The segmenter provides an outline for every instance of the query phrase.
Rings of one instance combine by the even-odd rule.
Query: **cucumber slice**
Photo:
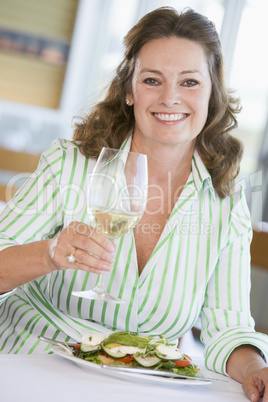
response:
[[[183,356],[180,350],[173,346],[169,345],[165,345],[161,344],[156,347],[154,351],[154,352],[158,358],[165,360],[183,360]]]
[[[133,356],[137,363],[144,367],[152,367],[160,363],[161,361],[162,360],[155,355],[143,357],[139,355],[135,354]]]
[[[160,359],[163,360],[175,361],[180,360],[185,360],[180,356],[170,356],[163,354],[156,350],[154,350],[155,355]]]
[[[101,350],[101,346],[100,345],[96,345],[94,346],[81,343],[80,348],[81,351],[84,352],[93,352]]]
[[[123,358],[127,356],[127,353],[123,353],[120,351],[116,351],[112,349],[114,348],[110,348],[101,344],[102,350],[109,356],[115,358]]]
[[[157,357],[162,360],[169,360],[166,355],[163,355],[163,354],[159,352],[155,349],[154,352]]]

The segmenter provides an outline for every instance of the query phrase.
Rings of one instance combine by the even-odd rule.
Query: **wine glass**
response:
[[[91,224],[100,233],[104,235],[112,241],[128,232],[138,223],[144,211],[146,205],[148,184],[147,159],[146,155],[121,149],[103,148],[99,156],[90,178],[87,202],[87,209]],[[116,303],[124,303],[124,301],[114,297],[107,293],[104,288],[104,278],[102,273],[99,277],[99,281],[94,289],[85,291],[72,292],[73,295],[89,299],[115,302]]]

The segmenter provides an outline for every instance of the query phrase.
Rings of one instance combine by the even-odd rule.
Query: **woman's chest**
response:
[[[144,214],[139,223],[134,230],[134,234],[139,275],[142,271],[153,252],[160,237],[162,233],[169,215],[164,216],[163,214],[157,216],[151,216],[147,214]]]
[[[134,229],[134,233],[136,249],[139,274],[142,272],[146,264],[153,252],[163,232],[176,203],[180,192],[176,189],[177,193],[176,194],[175,189],[166,187],[156,186],[151,186],[148,191],[148,198],[145,212],[144,213],[138,224]]]
[[[167,189],[162,189],[161,194],[159,188],[151,188],[148,192],[148,199],[145,212],[134,230],[135,243],[139,273],[140,275],[153,252],[163,231],[173,209],[175,201],[174,196],[172,203]]]

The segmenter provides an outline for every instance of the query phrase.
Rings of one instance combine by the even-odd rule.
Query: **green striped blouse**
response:
[[[192,171],[153,252],[141,274],[138,273],[137,259],[133,231],[117,240],[117,253],[113,270],[104,276],[109,293],[126,301],[123,305],[82,299],[72,296],[72,291],[88,289],[94,286],[98,280],[98,275],[75,270],[57,271],[29,283],[1,296],[0,317],[0,352],[5,353],[27,353],[48,352],[48,347],[36,337],[40,334],[60,340],[80,340],[83,333],[91,331],[108,332],[116,330],[123,330],[153,335],[162,334],[171,341],[175,341],[189,330],[201,313],[202,332],[201,336],[205,346],[205,361],[208,368],[226,374],[225,363],[232,350],[240,344],[253,344],[268,355],[268,339],[266,335],[254,332],[254,322],[250,314],[249,298],[250,282],[250,261],[249,246],[252,234],[249,213],[242,187],[238,187],[232,196],[221,200],[214,191],[209,173],[195,150],[192,161]],[[65,140],[56,140],[42,156],[37,170],[15,196],[0,216],[0,250],[8,246],[51,238],[74,220],[89,223],[87,215],[86,198],[89,175],[96,161],[83,157],[75,143]],[[126,149],[130,148],[131,138],[126,143]]]

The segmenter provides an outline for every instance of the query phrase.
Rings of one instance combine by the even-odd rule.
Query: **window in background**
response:
[[[251,214],[252,223],[268,220],[268,142],[267,138],[268,132],[268,78],[267,74],[268,68],[268,54],[265,45],[268,34],[267,16],[268,14],[268,3],[264,0],[247,0],[243,12],[234,55],[230,77],[230,86],[235,89],[237,94],[241,97],[242,111],[238,116],[238,127],[234,133],[244,144],[244,153],[241,166],[241,179],[244,183],[246,190],[247,198]]]
[[[179,10],[182,10],[189,7],[200,13],[205,15],[212,21],[213,21],[216,26],[217,31],[220,33],[224,12],[224,0],[214,0],[210,1],[204,0],[167,0],[169,1],[162,0],[158,0],[159,6],[170,6],[175,8]]]
[[[268,36],[268,26],[267,22],[268,8],[268,2],[265,0],[248,0],[244,9],[241,22],[233,62],[230,78],[230,86],[236,90],[241,99],[242,105],[242,111],[238,117],[239,126],[235,133],[238,138],[244,143],[244,155],[242,163],[242,172],[248,174],[255,172],[258,166],[258,159],[264,135],[267,120],[268,100],[268,53],[266,47],[266,39]]]
[[[139,7],[139,0],[133,0],[129,1],[121,0],[114,0],[112,3],[109,14],[106,15],[106,29],[105,36],[106,48],[102,49],[105,51],[100,56],[99,62],[96,71],[92,71],[92,75],[89,79],[90,98],[101,97],[105,88],[112,78],[115,70],[121,61],[123,54],[123,39],[125,35],[135,22],[135,17],[137,14]],[[96,90],[95,95],[92,91],[92,88]],[[93,79],[97,85],[93,85]]]
[[[5,100],[41,106],[48,108],[58,108],[60,101],[70,43],[78,4],[78,0],[48,0],[44,1],[28,0],[21,1],[15,0],[0,0],[0,97]]]

